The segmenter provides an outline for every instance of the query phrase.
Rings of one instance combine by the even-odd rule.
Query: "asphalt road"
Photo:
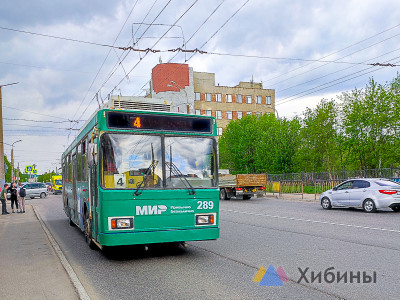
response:
[[[45,199],[27,200],[35,205],[92,299],[283,299],[399,299],[400,289],[399,255],[400,251],[400,214],[388,210],[368,215],[360,210],[342,209],[323,210],[317,203],[290,201],[262,198],[247,200],[236,200],[222,201],[220,218],[221,236],[217,241],[189,242],[188,248],[154,247],[145,252],[142,247],[120,247],[113,256],[107,257],[100,251],[92,251],[85,243],[83,234],[76,227],[70,227],[62,209],[62,197],[51,195]],[[272,264],[277,270],[280,265],[290,280],[279,287],[261,286],[252,281],[261,265],[267,269]],[[356,276],[359,271],[363,282],[363,271],[368,275],[377,274],[375,283],[358,283],[355,276],[350,283],[350,271]],[[335,283],[326,282],[323,274],[326,270],[335,272]],[[347,272],[347,283],[337,281],[337,271],[342,275]],[[302,270],[308,282],[302,277],[298,267]],[[311,283],[311,272],[314,272],[315,280]],[[317,276],[320,271],[322,275],[320,284]],[[328,275],[327,280],[331,282],[332,275]]]

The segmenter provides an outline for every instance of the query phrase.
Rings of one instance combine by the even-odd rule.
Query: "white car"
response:
[[[48,195],[47,188],[44,183],[28,183],[22,186],[26,191],[26,197],[24,198],[28,198],[28,197],[32,199],[36,197],[44,198]]]
[[[354,179],[348,180],[333,188],[322,193],[320,197],[321,206],[325,209],[330,209],[333,207],[349,207],[362,208],[366,212],[374,212],[378,209],[383,208],[391,208],[393,211],[400,212],[400,184],[391,180],[379,178],[366,178],[364,179]]]

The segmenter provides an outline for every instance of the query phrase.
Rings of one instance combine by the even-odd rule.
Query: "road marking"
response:
[[[266,217],[280,219],[284,219],[302,222],[305,222],[314,223],[332,225],[339,226],[356,228],[372,230],[384,231],[389,232],[400,233],[400,230],[398,230],[383,228],[365,226],[349,224],[324,221],[315,220],[298,218],[283,216],[264,214],[247,212],[232,210],[220,209],[220,211],[222,211],[236,213],[249,215]]]
[[[39,221],[49,240],[58,257],[59,257],[61,263],[69,276],[71,281],[76,289],[80,299],[83,300],[89,300],[91,299],[74,271],[72,267],[63,253],[57,242],[54,238],[49,230],[43,221],[38,211],[35,206],[31,205],[34,211],[36,216]]]

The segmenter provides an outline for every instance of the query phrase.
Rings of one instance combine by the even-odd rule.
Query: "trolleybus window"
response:
[[[176,188],[181,188],[185,187],[182,176],[195,188],[214,187],[216,186],[215,175],[215,158],[216,156],[214,151],[213,140],[209,138],[179,137],[166,137],[165,140],[166,162],[166,183],[167,187]]]
[[[144,188],[157,188],[162,187],[162,161],[161,140],[161,136],[147,135],[115,134],[103,134],[101,138],[102,156],[102,183],[104,188],[115,188],[119,189],[128,188],[137,188],[139,185]]]

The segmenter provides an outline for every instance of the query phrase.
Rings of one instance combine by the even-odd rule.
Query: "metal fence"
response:
[[[400,168],[382,168],[380,169],[373,169],[351,170],[347,170],[331,172],[322,172],[300,173],[294,173],[272,174],[267,174],[267,181],[303,181],[304,183],[311,182],[318,180],[344,180],[352,178],[400,178]]]
[[[280,197],[283,194],[294,194],[301,195],[303,200],[305,194],[311,195],[314,194],[315,201],[321,193],[330,189],[338,185],[348,179],[329,179],[323,180],[317,179],[319,180],[311,180],[306,181],[300,180],[286,180],[272,181],[268,179],[265,192],[268,193],[279,194]],[[400,182],[400,178],[388,178],[395,181]]]

